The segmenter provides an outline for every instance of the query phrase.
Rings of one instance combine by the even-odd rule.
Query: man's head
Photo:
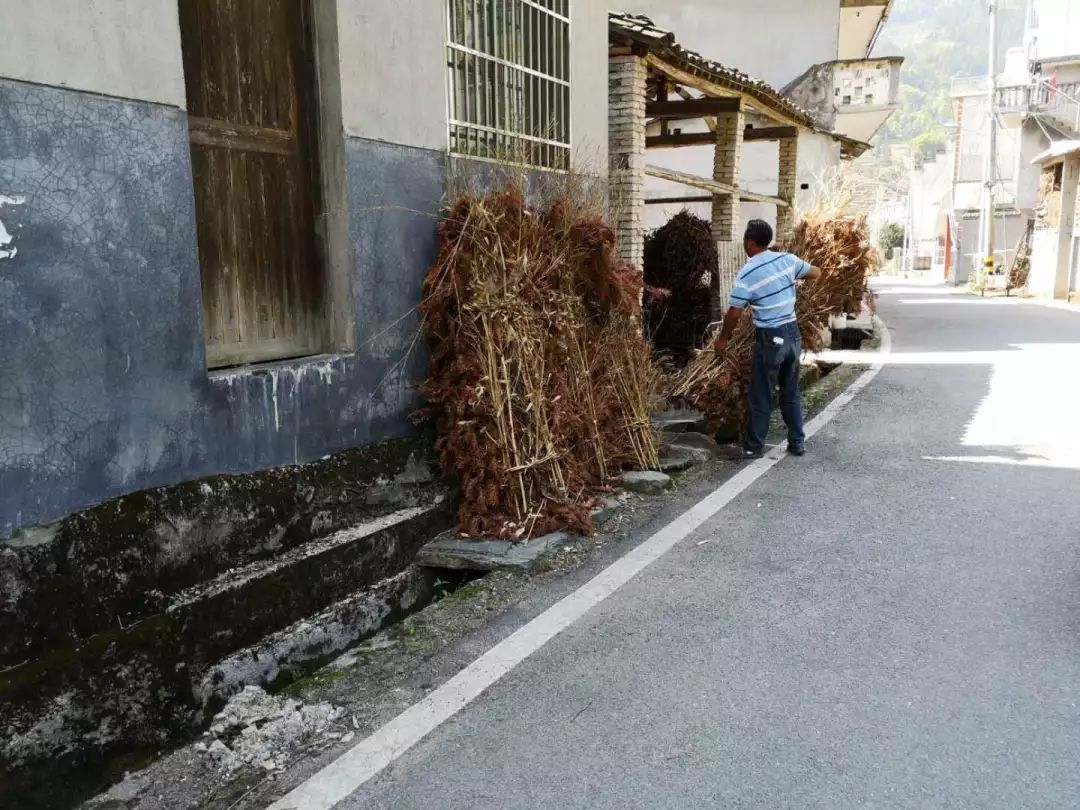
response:
[[[773,240],[773,230],[767,222],[758,219],[748,221],[744,235],[744,248],[748,257],[752,257],[768,249]]]

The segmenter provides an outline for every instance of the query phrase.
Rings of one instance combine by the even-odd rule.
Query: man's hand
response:
[[[713,344],[715,351],[719,354],[724,353],[727,349],[729,341],[735,331],[737,325],[744,309],[737,307],[730,307],[727,312],[723,321],[721,329]]]

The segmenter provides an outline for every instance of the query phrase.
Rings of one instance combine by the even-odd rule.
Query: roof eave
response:
[[[722,65],[679,46],[673,33],[658,28],[645,16],[610,13],[609,18],[609,44],[641,47],[655,68],[662,70],[668,67],[730,92],[747,97],[766,115],[782,122],[817,130],[819,126],[809,113],[799,108],[773,87],[742,72]]]

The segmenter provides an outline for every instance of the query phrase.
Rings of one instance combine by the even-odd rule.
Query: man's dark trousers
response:
[[[763,451],[768,431],[774,392],[779,385],[781,413],[788,430],[788,446],[802,448],[805,439],[799,380],[799,364],[802,351],[800,331],[796,322],[773,328],[757,327],[749,396],[750,415],[748,430],[744,446],[748,452],[758,453]]]

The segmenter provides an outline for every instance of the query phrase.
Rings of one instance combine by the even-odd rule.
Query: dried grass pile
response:
[[[816,352],[824,349],[822,335],[833,315],[858,314],[864,305],[874,309],[874,297],[868,279],[881,265],[880,253],[873,247],[865,217],[844,215],[847,199],[838,194],[822,201],[797,224],[792,240],[783,248],[824,270],[821,279],[800,285],[797,302],[797,318],[805,350]],[[698,408],[719,424],[742,428],[747,418],[747,400],[754,341],[754,330],[749,310],[740,322],[725,353],[720,355],[710,348],[699,352],[673,386],[673,394]]]
[[[512,187],[500,194],[462,194],[451,203],[439,230],[439,256],[426,275],[422,308],[431,355],[429,377],[421,389],[437,422],[439,450],[444,471],[460,480],[462,495],[457,528],[462,535],[522,540],[556,530],[591,531],[589,511],[599,490],[624,468],[656,468],[658,451],[647,409],[657,378],[640,331],[642,273],[618,258],[615,234],[599,214],[585,214],[579,200],[565,195],[539,210],[528,205],[522,192]]]
[[[709,222],[684,210],[676,215],[663,226],[647,236],[644,249],[645,284],[657,291],[646,304],[645,323],[654,349],[678,368],[685,367],[696,351],[704,346],[711,317],[710,282],[717,269],[717,250]]]

